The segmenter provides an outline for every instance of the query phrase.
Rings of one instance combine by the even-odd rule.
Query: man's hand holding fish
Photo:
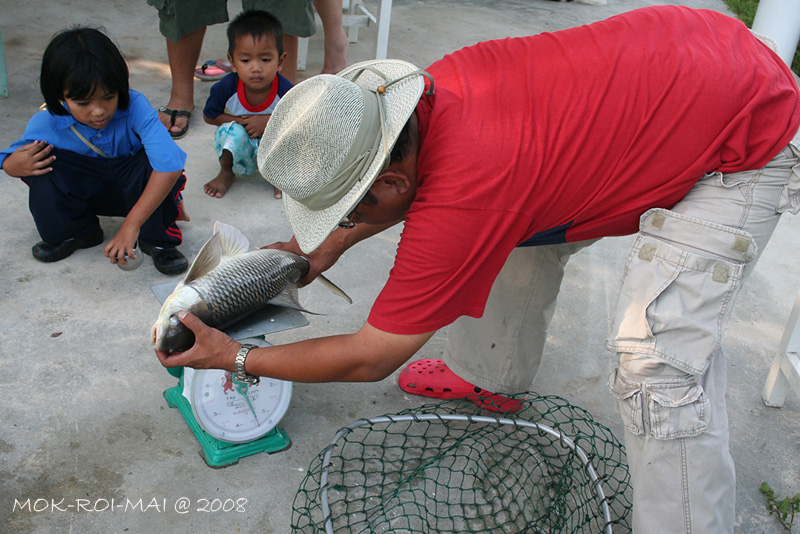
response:
[[[245,370],[248,374],[298,382],[320,382],[341,381],[345,382],[376,381],[384,379],[415,353],[434,333],[409,336],[385,333],[367,324],[358,333],[311,339],[295,343],[254,349],[249,352],[245,364]],[[241,345],[220,331],[206,325],[191,313],[179,312],[178,319],[194,333],[195,343],[191,348],[183,352],[172,353],[156,350],[157,357],[165,367],[190,367],[198,369],[214,368],[234,371],[235,357]]]
[[[337,262],[344,252],[357,243],[394,225],[393,223],[384,225],[371,225],[361,224],[348,229],[340,228],[335,231],[319,246],[308,254],[303,253],[295,237],[287,242],[277,242],[261,248],[281,250],[303,256],[309,261],[309,269],[307,274],[299,279],[297,283],[298,287],[304,287],[330,268]]]
[[[233,371],[235,356],[241,345],[219,330],[205,325],[200,319],[185,310],[177,313],[178,319],[193,332],[195,339],[194,345],[184,352],[176,352],[172,353],[156,349],[156,354],[164,367],[169,367],[185,366],[197,369],[223,369]]]

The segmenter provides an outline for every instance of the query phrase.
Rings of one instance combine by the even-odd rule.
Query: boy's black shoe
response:
[[[103,242],[104,237],[102,228],[98,225],[89,233],[79,237],[69,239],[57,244],[52,244],[42,241],[32,247],[32,254],[35,259],[44,262],[54,262],[59,261],[69,256],[76,250],[90,248],[100,244]]]
[[[153,246],[140,241],[140,250],[153,258],[154,265],[159,272],[169,275],[184,273],[188,268],[188,261],[184,255],[174,247],[166,248]]]

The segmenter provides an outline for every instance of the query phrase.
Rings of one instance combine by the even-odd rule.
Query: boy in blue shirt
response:
[[[142,251],[152,257],[156,268],[164,274],[179,274],[187,269],[188,261],[176,248],[183,240],[175,221],[181,216],[180,193],[186,181],[183,171],[186,155],[175,143],[158,119],[156,111],[142,94],[129,89],[127,64],[116,46],[100,31],[89,28],[75,28],[56,34],[43,55],[40,85],[48,109],[31,117],[22,138],[0,153],[0,166],[8,175],[21,178],[29,187],[29,207],[42,240],[32,247],[33,257],[44,262],[60,261],[80,248],[89,248],[103,243],[103,233],[97,215],[126,217],[120,228],[103,250],[112,263],[127,264],[126,255],[135,258],[134,248],[137,240]]]

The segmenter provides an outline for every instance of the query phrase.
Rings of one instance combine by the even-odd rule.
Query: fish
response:
[[[297,281],[308,273],[309,265],[307,258],[287,251],[268,249],[250,250],[249,240],[238,229],[216,220],[212,236],[202,247],[185,276],[163,303],[158,316],[151,329],[151,343],[157,350],[171,353],[188,350],[194,343],[194,333],[176,317],[181,310],[189,311],[211,327],[223,329],[270,304],[274,304],[297,309],[306,313],[312,313],[301,306],[298,299]],[[352,298],[321,274],[319,279],[332,291],[352,304]]]

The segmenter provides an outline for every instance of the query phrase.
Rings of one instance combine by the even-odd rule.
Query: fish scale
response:
[[[296,255],[273,250],[268,252],[259,250],[228,258],[212,272],[200,279],[194,281],[192,285],[201,295],[208,306],[213,322],[223,327],[256,310],[264,307],[284,289],[289,282],[294,283],[308,272],[308,262]]]

